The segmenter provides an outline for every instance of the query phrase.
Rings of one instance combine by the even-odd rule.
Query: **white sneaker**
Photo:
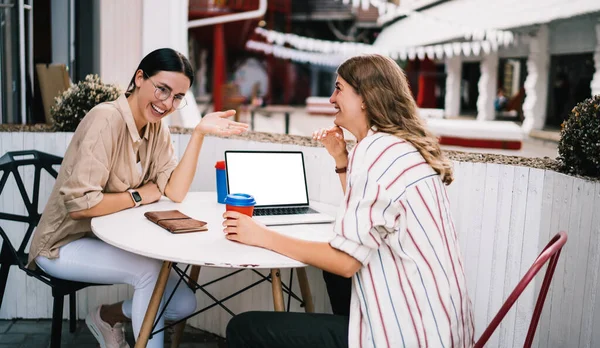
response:
[[[118,323],[113,327],[112,327],[101,319],[100,314],[101,305],[87,314],[85,321],[86,324],[98,342],[101,348],[130,348],[125,339],[125,331],[122,323]]]

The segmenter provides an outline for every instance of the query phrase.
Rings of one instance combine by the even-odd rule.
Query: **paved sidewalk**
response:
[[[51,320],[0,320],[0,348],[42,348],[49,347],[51,327]],[[98,343],[88,329],[83,320],[77,322],[77,330],[73,333],[69,333],[69,328],[68,321],[63,321],[62,344],[61,348],[94,348],[98,347]],[[179,346],[181,348],[226,348],[225,340],[222,338],[204,331],[193,328],[188,325]],[[126,325],[126,330],[127,340],[131,347],[134,347],[134,340],[131,325]],[[166,341],[165,348],[170,348],[170,334],[165,334]]]

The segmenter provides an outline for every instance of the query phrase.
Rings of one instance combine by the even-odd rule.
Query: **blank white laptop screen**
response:
[[[265,152],[225,151],[227,171],[228,193],[244,193],[251,194],[256,199],[256,206],[262,207],[267,206],[309,205],[303,157],[301,152]]]

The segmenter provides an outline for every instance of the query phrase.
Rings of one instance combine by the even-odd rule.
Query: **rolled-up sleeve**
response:
[[[64,200],[65,206],[68,212],[72,212],[89,209],[101,202],[103,198],[103,191],[108,179],[113,147],[113,141],[110,130],[110,125],[107,118],[98,115],[86,129],[81,141],[76,152],[77,159],[71,168],[66,168],[69,175],[60,189],[60,193]]]
[[[363,264],[367,265],[373,252],[379,248],[382,243],[383,234],[394,230],[399,210],[387,191],[377,183],[375,178],[370,178],[367,171],[349,176],[349,183],[343,203],[339,210],[334,229],[335,235],[330,242],[331,246],[350,255]]]
[[[164,195],[165,190],[172,173],[178,164],[178,159],[175,153],[171,139],[170,132],[167,126],[161,123],[161,128],[158,135],[157,144],[157,155],[155,160],[156,172],[156,183],[161,194]]]

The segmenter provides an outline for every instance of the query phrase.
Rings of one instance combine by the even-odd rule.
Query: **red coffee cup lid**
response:
[[[215,165],[216,170],[217,169],[220,169],[224,170],[226,169],[225,162],[226,161],[217,161]]]

